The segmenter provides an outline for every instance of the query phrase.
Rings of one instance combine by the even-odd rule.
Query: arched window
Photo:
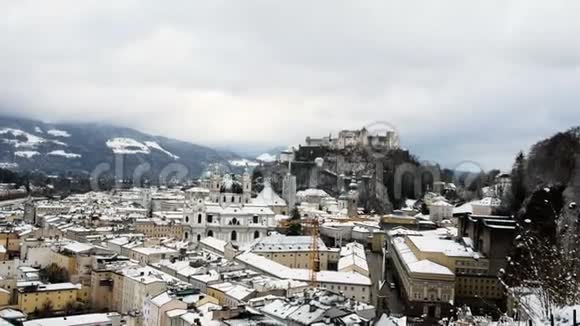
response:
[[[213,216],[211,215],[207,215],[207,218],[206,219],[208,223],[212,223],[213,221]]]
[[[234,196],[231,197],[231,202],[233,203],[235,200]]]
[[[223,202],[226,202],[226,196],[223,196]]]
[[[187,240],[189,237],[189,233],[187,232],[184,233],[184,238]]]
[[[212,230],[210,230],[207,232],[207,236],[209,237],[213,237],[213,235],[214,235]]]
[[[197,234],[197,241],[199,242],[201,239],[201,234]]]
[[[235,230],[231,232],[231,240],[233,241],[237,241],[237,233]]]
[[[230,222],[229,225],[239,225],[239,221],[234,217]]]
[[[185,216],[185,222],[188,223],[189,223],[189,216]]]
[[[202,214],[198,214],[198,224],[201,224],[202,222]]]
[[[259,231],[255,231],[254,234],[254,239],[256,239],[260,237],[260,235]]]

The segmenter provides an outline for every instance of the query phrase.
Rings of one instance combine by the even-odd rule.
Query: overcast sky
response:
[[[358,128],[376,121],[387,121],[399,130],[402,145],[426,160],[439,162],[450,167],[467,160],[478,162],[484,169],[510,167],[516,152],[555,132],[580,124],[580,19],[580,2],[576,1],[351,1],[130,1],[114,0],[77,1],[0,1],[0,111],[50,121],[77,121],[106,122],[207,145],[258,145],[266,147],[301,143],[306,135],[317,136],[347,128]]]

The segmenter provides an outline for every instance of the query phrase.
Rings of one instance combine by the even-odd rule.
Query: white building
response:
[[[446,219],[451,219],[453,216],[453,205],[450,204],[443,200],[438,200],[430,204],[429,210],[431,221],[435,222],[439,222]]]
[[[155,296],[167,290],[169,286],[174,287],[181,286],[185,287],[190,286],[165,273],[148,266],[144,267],[134,266],[130,266],[118,272],[123,278],[121,283],[122,288],[119,292],[120,296],[121,306],[117,307],[123,313],[134,311],[142,311],[145,301],[148,297]]]
[[[338,271],[343,272],[354,272],[370,277],[370,274],[365,251],[364,247],[361,243],[353,242],[345,245],[345,247],[341,248],[340,253],[341,257],[338,263]]]
[[[167,319],[163,317],[167,311],[170,311],[176,309],[187,309],[187,304],[173,297],[166,291],[161,293],[156,296],[148,297],[145,301],[143,308],[143,326],[169,326],[166,323]]]
[[[271,207],[283,209],[286,205],[282,198],[272,195],[267,188],[261,194],[255,203],[250,196],[251,184],[248,173],[245,172],[241,183],[226,175],[216,193],[215,184],[211,185],[214,189],[207,189],[198,187],[187,190],[183,221],[186,226],[184,233],[185,240],[198,241],[205,237],[213,237],[226,241],[231,241],[235,243],[247,243],[265,235],[276,227],[275,214]]]
[[[493,215],[493,211],[501,206],[501,200],[496,198],[488,197],[487,197],[475,202],[471,203],[473,215],[484,215],[486,216]]]
[[[165,259],[177,258],[179,255],[179,251],[169,248],[163,247],[157,246],[159,247],[137,247],[129,249],[129,258],[139,262],[141,265],[145,265],[158,262]]]

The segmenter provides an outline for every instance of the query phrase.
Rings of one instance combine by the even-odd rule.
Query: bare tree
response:
[[[544,188],[535,193],[526,204],[526,210],[517,223],[517,235],[514,242],[515,247],[514,255],[508,258],[508,266],[507,271],[502,271],[500,277],[510,296],[528,311],[536,313],[541,313],[541,317],[547,319],[555,308],[573,305],[580,303],[580,283],[578,277],[578,271],[580,264],[577,247],[579,242],[576,220],[571,220],[569,216],[577,216],[575,212],[566,211],[576,207],[572,205],[560,208],[554,206],[551,198],[561,198],[561,192],[556,194],[549,194],[552,189]],[[536,297],[533,304],[522,297],[532,295]]]

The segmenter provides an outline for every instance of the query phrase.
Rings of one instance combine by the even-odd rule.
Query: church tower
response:
[[[354,217],[358,216],[358,205],[359,197],[358,186],[356,182],[356,178],[354,172],[353,173],[349,186],[347,209],[347,213],[349,217]]]
[[[289,161],[288,173],[284,176],[283,180],[282,191],[282,198],[286,201],[288,209],[288,215],[292,215],[292,211],[295,207],[296,203],[296,176],[291,174],[291,166],[292,161]]]
[[[242,202],[245,204],[249,203],[251,199],[252,185],[251,175],[250,174],[248,170],[248,169],[247,165],[242,176],[242,190],[243,188]]]
[[[183,214],[184,232],[184,240],[193,242],[198,241],[206,236],[205,232],[206,228],[206,205],[205,203],[206,199],[209,195],[209,190],[202,188],[196,188],[187,189],[185,197],[185,202]]]
[[[338,205],[338,209],[341,210],[346,209],[349,201],[348,194],[345,187],[345,176],[344,174],[340,174],[337,179],[337,187],[339,190],[340,195],[339,195],[337,203]]]
[[[148,185],[147,187],[142,189],[141,191],[142,199],[142,205],[146,210],[148,218],[149,217],[151,217],[153,207],[152,206],[152,198],[151,189]]]
[[[36,225],[37,222],[36,217],[36,208],[31,196],[28,196],[28,197],[24,203],[24,221],[29,224]]]
[[[213,202],[217,202],[218,196],[219,194],[222,181],[221,173],[218,165],[216,164],[214,167],[209,179],[209,187],[211,196],[210,200]]]

